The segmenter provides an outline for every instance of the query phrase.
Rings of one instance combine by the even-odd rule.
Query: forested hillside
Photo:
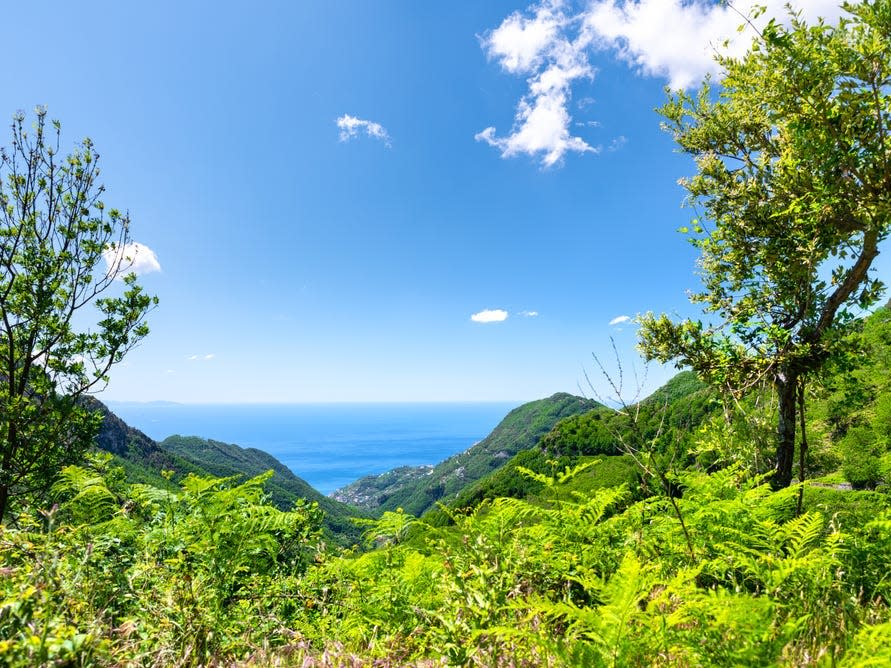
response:
[[[347,499],[356,495],[377,500],[377,508],[369,504],[369,508],[383,511],[401,508],[406,512],[417,515],[422,514],[438,502],[452,497],[471,484],[503,465],[517,453],[530,448],[561,419],[591,410],[599,406],[597,402],[564,393],[558,393],[548,398],[526,403],[510,412],[488,436],[468,449],[434,466],[432,470],[421,475],[410,475],[401,479],[398,486],[394,486],[382,494],[373,491],[380,481],[374,476],[359,481],[333,494],[337,498]]]
[[[618,411],[601,405],[589,411],[561,420],[532,447],[520,452],[502,467],[473,484],[468,485],[446,504],[454,510],[475,507],[484,500],[502,497],[523,498],[536,497],[542,490],[543,484],[520,472],[525,468],[544,474],[550,474],[597,460],[597,466],[581,473],[574,479],[572,489],[582,490],[614,486],[627,483],[633,488],[640,487],[639,467],[626,451],[642,439],[679,453],[684,452],[697,428],[706,417],[721,407],[714,392],[710,390],[690,372],[682,372],[638,404]],[[433,511],[428,520],[434,523],[446,522],[446,513]]]
[[[88,405],[103,416],[96,442],[97,447],[113,455],[115,465],[121,466],[131,483],[144,483],[168,490],[176,489],[177,484],[189,474],[246,480],[267,472],[273,472],[264,487],[270,502],[282,511],[289,510],[297,501],[315,502],[323,512],[323,523],[330,539],[349,545],[358,541],[360,532],[351,518],[364,516],[362,511],[325,496],[298,477],[275,458],[261,451],[194,437],[171,436],[159,444],[140,431],[127,425],[100,402],[94,400]]]
[[[271,455],[259,450],[197,437],[185,437],[176,435],[167,438],[159,444],[164,449],[200,466],[207,474],[218,477],[241,476],[246,479],[256,477],[268,471],[273,472],[264,487],[274,505],[282,510],[288,510],[300,499],[317,504],[324,515],[324,522],[339,542],[349,544],[357,540],[359,533],[352,518],[365,516],[361,510],[339,502],[319,492]]]

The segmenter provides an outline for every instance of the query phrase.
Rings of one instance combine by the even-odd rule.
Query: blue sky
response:
[[[675,230],[691,217],[676,179],[693,172],[692,162],[676,153],[653,110],[664,101],[664,85],[691,86],[711,68],[707,46],[732,33],[739,19],[716,5],[664,0],[569,2],[326,2],[14,3],[4,8],[4,51],[15,56],[2,75],[0,114],[45,104],[69,143],[90,135],[101,155],[107,204],[130,210],[134,239],[152,250],[161,268],[140,278],[161,304],[150,316],[151,335],[114,372],[102,399],[214,402],[528,400],[560,391],[578,392],[586,370],[605,395],[590,358],[593,353],[609,360],[612,335],[626,368],[638,367],[633,326],[611,321],[647,310],[693,315],[684,291],[696,288],[693,251]],[[645,381],[650,391],[674,370],[651,368]],[[832,2],[808,2],[808,12],[837,15]],[[889,265],[883,255],[878,270],[887,278]]]

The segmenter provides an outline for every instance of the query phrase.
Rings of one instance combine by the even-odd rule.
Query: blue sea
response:
[[[345,404],[194,405],[190,404],[108,402],[109,408],[127,423],[159,441],[171,435],[196,436],[263,450],[275,457],[321,492],[327,494],[363,476],[381,473],[402,465],[434,464],[468,448],[486,436],[517,403]]]

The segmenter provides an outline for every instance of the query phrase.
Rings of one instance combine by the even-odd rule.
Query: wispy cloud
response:
[[[471,321],[479,323],[492,323],[505,321],[509,316],[508,311],[501,309],[487,309],[471,315]]]
[[[536,317],[540,314],[536,311],[523,310],[518,313],[519,316],[526,317]]]
[[[108,245],[102,254],[106,264],[108,276],[122,277],[130,273],[134,273],[138,275],[161,271],[161,267],[154,251],[144,244],[136,242],[132,242],[124,245]]]
[[[192,361],[209,361],[215,358],[215,354],[211,353],[206,354],[195,354],[187,356],[187,360]]]
[[[618,60],[628,63],[639,75],[665,78],[673,89],[696,86],[707,73],[719,79],[721,74],[713,58],[718,49],[730,55],[742,55],[751,44],[752,28],[736,32],[755,3],[744,0],[733,7],[710,0],[593,0],[577,12],[565,0],[539,0],[522,13],[514,12],[481,38],[481,46],[489,58],[497,62],[506,73],[526,77],[528,89],[517,105],[513,127],[507,135],[497,136],[495,127],[487,127],[474,137],[494,147],[506,158],[524,154],[539,158],[546,168],[561,162],[567,153],[599,153],[584,137],[572,135],[573,120],[569,110],[574,85],[581,80],[592,80],[596,73],[590,59],[595,52],[611,51]],[[804,19],[812,21],[821,16],[833,21],[842,13],[836,0],[799,0]],[[759,28],[769,17],[786,18],[785,0],[759,0],[768,10],[755,24]],[[583,97],[576,105],[580,110],[593,103],[593,98]],[[611,150],[621,147],[614,142]]]
[[[631,322],[632,318],[626,315],[620,315],[610,320],[609,325],[611,326],[615,326]]]
[[[608,148],[609,152],[614,152],[619,150],[627,143],[627,139],[624,135],[619,135],[612,140]]]
[[[361,134],[383,141],[387,148],[391,146],[389,133],[382,125],[376,122],[355,117],[348,114],[344,114],[336,119],[336,124],[340,131],[339,137],[341,141],[345,142],[358,137]]]

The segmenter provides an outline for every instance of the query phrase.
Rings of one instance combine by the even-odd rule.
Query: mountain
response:
[[[527,403],[511,411],[487,437],[466,450],[438,464],[428,473],[421,475],[392,476],[392,484],[385,484],[391,478],[384,478],[384,490],[378,490],[382,485],[381,476],[369,476],[332,494],[336,498],[363,498],[368,500],[365,507],[372,507],[370,499],[376,499],[378,504],[375,510],[379,512],[401,508],[408,513],[419,516],[440,501],[449,499],[484,476],[497,469],[519,452],[530,448],[561,419],[590,411],[601,406],[598,402],[564,393],[559,393],[547,398]]]
[[[621,454],[624,450],[622,442],[634,437],[648,441],[655,438],[660,444],[673,444],[676,448],[686,446],[693,431],[717,406],[717,395],[691,371],[684,371],[673,377],[649,396],[637,404],[618,411],[605,407],[561,421],[542,440],[542,449],[553,455],[586,456]],[[629,431],[631,425],[626,413],[634,414],[638,434],[632,435]]]
[[[251,478],[272,469],[273,475],[266,484],[266,490],[274,504],[281,508],[290,507],[299,498],[315,501],[325,513],[327,525],[337,534],[359,535],[350,518],[365,515],[356,509],[320,493],[273,456],[254,448],[243,448],[237,445],[191,436],[174,435],[167,438],[159,444],[163,449],[199,466],[211,475],[224,477],[241,474]]]
[[[174,471],[173,483],[191,473],[202,476],[226,477],[238,475],[250,478],[270,470],[274,472],[265,488],[273,504],[282,509],[290,508],[299,497],[317,503],[325,515],[324,524],[332,538],[341,543],[354,543],[360,538],[361,530],[350,519],[365,515],[362,511],[325,496],[295,475],[282,463],[270,455],[259,450],[193,437],[172,436],[160,443],[128,425],[97,400],[91,398],[87,405],[103,414],[103,422],[96,440],[97,447],[113,455],[115,463],[123,468],[132,482],[141,482],[168,489],[176,486],[161,475],[164,470]]]
[[[96,439],[96,446],[114,456],[115,464],[122,467],[126,471],[128,479],[134,482],[145,483],[162,488],[173,488],[172,483],[161,475],[161,471],[170,470],[175,471],[178,479],[192,473],[199,475],[206,475],[205,471],[199,466],[164,449],[155,441],[139,430],[129,426],[109,409],[106,405],[92,397],[88,397],[83,400],[89,409],[101,413],[103,417],[102,424]]]
[[[484,501],[501,497],[524,498],[537,496],[543,489],[543,484],[524,475],[519,469],[527,469],[546,475],[553,475],[571,467],[596,461],[600,462],[584,471],[562,488],[565,494],[615,486],[625,483],[638,494],[640,485],[639,468],[627,451],[627,445],[633,445],[636,438],[652,442],[659,448],[673,448],[683,452],[696,427],[720,407],[715,394],[693,372],[687,371],[678,374],[637,405],[621,412],[599,404],[594,409],[561,419],[532,446],[519,452],[501,467],[463,489],[445,505],[455,510],[475,507]],[[426,516],[429,523],[441,525],[449,521],[446,513],[436,510]],[[626,413],[635,414],[638,432],[634,434]]]
[[[401,508],[418,517],[440,501],[457,508],[475,505],[484,499],[499,496],[525,496],[541,486],[518,473],[517,466],[545,472],[551,460],[558,458],[562,465],[596,455],[619,456],[622,450],[614,435],[620,419],[618,412],[595,401],[560,392],[548,398],[530,402],[511,411],[487,437],[466,450],[434,466],[401,467],[379,475],[364,477],[334,492],[330,498],[322,495],[271,455],[260,450],[192,436],[172,436],[159,443],[125,423],[100,402],[92,400],[95,409],[103,413],[103,425],[97,440],[98,447],[115,455],[116,462],[126,470],[129,479],[167,488],[189,473],[222,477],[237,475],[252,477],[271,469],[274,474],[265,486],[272,502],[280,508],[288,508],[299,498],[317,502],[325,514],[325,526],[344,543],[358,539],[359,531],[351,518]],[[650,437],[657,428],[664,432],[664,439],[680,442],[714,406],[708,389],[690,371],[676,376],[642,403],[639,424]],[[636,472],[626,456],[599,467],[596,477],[614,484],[634,481]],[[162,470],[174,470],[173,483],[160,475]]]

